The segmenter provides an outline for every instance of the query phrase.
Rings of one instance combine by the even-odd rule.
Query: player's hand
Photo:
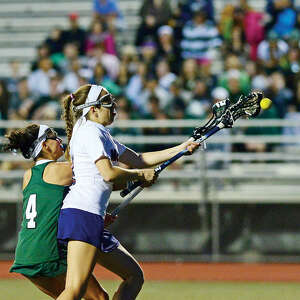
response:
[[[184,149],[187,149],[188,151],[186,155],[190,155],[194,153],[200,146],[201,144],[194,141],[189,141],[188,139],[188,141],[184,143]]]
[[[148,187],[150,186],[157,180],[158,176],[155,172],[155,170],[153,169],[142,169],[140,173],[140,177],[139,181],[143,182],[142,183],[141,186],[144,187]]]
[[[114,221],[119,217],[117,216],[113,216],[109,213],[106,213],[104,220],[104,227],[107,227],[113,223],[114,223]]]

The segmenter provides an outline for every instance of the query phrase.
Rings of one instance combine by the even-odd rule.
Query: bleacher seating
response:
[[[47,37],[54,26],[66,27],[68,23],[67,15],[71,12],[77,12],[80,16],[80,25],[85,28],[90,25],[92,13],[92,0],[65,0],[61,1],[57,0],[42,2],[35,0],[2,0],[0,4],[0,77],[6,77],[10,75],[9,61],[16,59],[21,62],[21,73],[27,74],[29,70],[30,63],[34,58],[36,54],[35,48],[39,44]],[[133,38],[135,29],[139,21],[137,13],[141,2],[134,0],[126,0],[120,1],[119,5],[121,10],[124,15],[129,34],[126,34],[126,38]],[[125,35],[120,35],[121,38]]]

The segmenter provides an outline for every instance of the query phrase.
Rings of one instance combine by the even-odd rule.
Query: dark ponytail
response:
[[[26,127],[27,128],[17,129],[12,131],[8,134],[4,136],[9,140],[7,144],[6,143],[3,147],[5,151],[21,151],[22,155],[27,159],[31,158],[29,152],[29,150],[33,143],[38,137],[39,129],[39,125],[35,124],[31,124]]]

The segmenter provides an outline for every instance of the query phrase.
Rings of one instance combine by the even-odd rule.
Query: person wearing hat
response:
[[[64,45],[70,43],[75,43],[78,47],[81,56],[85,54],[85,44],[86,34],[85,30],[81,28],[78,22],[79,17],[78,13],[74,12],[73,12],[68,15],[69,23],[69,29],[64,30],[62,33],[62,40],[64,41]]]
[[[175,44],[174,35],[174,31],[172,27],[167,25],[162,25],[164,26],[159,27],[157,32],[158,38],[158,50],[157,54],[159,59],[163,59],[167,60],[173,73],[178,74],[180,71],[181,61],[180,50],[176,43]]]

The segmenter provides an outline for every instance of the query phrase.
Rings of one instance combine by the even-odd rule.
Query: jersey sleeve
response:
[[[82,142],[85,146],[86,151],[89,156],[93,162],[97,161],[99,158],[104,157],[110,158],[110,156],[105,149],[106,139],[102,132],[97,130],[96,128],[91,128],[91,127],[84,131],[82,135]]]
[[[127,148],[125,145],[119,142],[115,139],[113,139],[115,144],[116,144],[118,150],[119,156],[123,154],[123,153]]]

